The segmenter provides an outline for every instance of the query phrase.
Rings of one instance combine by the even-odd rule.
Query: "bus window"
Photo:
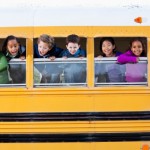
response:
[[[66,58],[68,59],[61,58],[57,58],[53,61],[49,61],[51,60],[47,58],[34,58],[34,85],[35,87],[42,86],[46,87],[49,86],[53,87],[60,86],[86,86],[87,82],[86,84],[86,58]],[[65,40],[67,38],[55,38],[55,41],[56,45],[64,49],[66,49]],[[86,38],[81,38],[82,47],[85,48],[86,46]],[[34,39],[34,43],[36,44],[37,39]]]
[[[0,86],[6,86],[10,87],[11,84],[11,87],[15,86],[25,86],[26,84],[26,51],[26,46],[25,48],[26,43],[26,39],[22,38],[18,38],[19,45],[18,50],[16,55],[15,53],[15,56],[8,52],[8,50],[5,51],[4,45],[5,39],[1,39],[1,45],[0,45],[2,50],[1,53],[1,60],[0,65],[1,63],[0,80]],[[7,64],[3,64],[6,59]],[[14,37],[10,37],[10,39],[12,38]],[[23,58],[20,58],[21,57]]]
[[[117,58],[121,54],[126,52],[126,50],[129,50],[129,44],[131,40],[135,38],[134,37],[126,38],[122,37],[124,38],[112,38],[114,39],[115,47],[115,51],[112,58],[112,56],[109,57],[105,56],[105,52],[102,51],[102,49],[100,50],[100,41],[103,41],[103,38],[95,38],[95,86],[110,85],[147,85],[147,57],[139,57],[139,59],[138,63],[124,63],[122,64],[118,63]],[[141,38],[144,45],[144,49],[146,50],[147,53],[147,40],[145,37]],[[107,43],[103,43],[106,44],[107,46]],[[104,45],[103,45],[104,47],[106,46]],[[106,39],[108,38],[107,36]]]

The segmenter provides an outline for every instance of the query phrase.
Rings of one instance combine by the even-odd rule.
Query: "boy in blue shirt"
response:
[[[81,58],[81,59],[85,57],[86,57],[86,51],[80,48],[80,40],[79,36],[75,35],[76,34],[73,34],[69,35],[66,39],[66,47],[67,49],[62,52],[62,56],[64,59],[71,58]],[[65,82],[68,83],[81,83],[85,82],[86,78],[86,65],[84,64],[71,64],[73,65],[69,65],[65,67]],[[82,77],[83,75],[83,79]]]
[[[57,48],[54,42],[54,38],[46,34],[42,34],[38,39],[37,44],[34,45],[34,58],[49,58],[50,60],[54,60],[56,58],[61,57],[60,55],[63,50],[64,49],[59,48],[58,46]]]
[[[82,58],[86,57],[86,51],[80,48],[80,39],[77,35],[73,34],[69,35],[66,39],[66,47],[67,49],[62,52],[62,57],[65,58],[72,58],[70,57],[77,58]]]
[[[64,50],[58,47],[57,48],[54,42],[54,38],[51,36],[46,34],[42,34],[38,39],[37,44],[34,45],[34,58],[48,58],[53,61],[53,59],[54,61],[56,57],[57,58],[61,57],[61,52]],[[42,65],[38,66],[37,65],[38,70],[42,73],[42,81],[40,82],[49,83],[59,83],[59,67],[58,69],[57,65],[53,64],[52,65],[48,64],[49,65],[44,64],[44,68]]]

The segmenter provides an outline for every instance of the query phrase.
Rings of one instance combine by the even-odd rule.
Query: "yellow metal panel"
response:
[[[19,149],[26,150],[42,150],[40,149],[47,150],[81,150],[115,150],[141,150],[143,144],[149,144],[150,146],[150,142],[146,142],[145,141],[141,142],[95,142],[91,143],[91,142],[82,143],[78,142],[74,143],[6,143],[1,143],[0,145],[0,149],[5,150],[21,150]]]
[[[1,99],[1,103],[0,108],[1,112],[63,112],[86,111],[92,111],[93,105],[92,97],[88,95],[80,95],[76,96],[72,95],[43,95],[37,95],[33,94],[26,96],[22,94],[22,96],[4,96],[0,98]]]
[[[1,122],[0,125],[0,133],[63,133],[61,134],[66,133],[117,133],[122,132],[120,133],[133,132],[149,132],[150,130],[150,121],[81,121],[83,122],[79,121],[64,121],[56,122],[52,121],[50,122]]]
[[[21,150],[19,149],[24,150],[61,150],[59,149],[64,150],[93,150],[93,148],[91,144],[92,143],[82,143],[76,142],[78,143],[15,143],[11,144],[13,143],[8,143],[0,144],[0,149],[5,150]]]
[[[121,94],[123,93],[117,94],[111,94],[107,93],[109,94],[102,94],[98,96],[94,96],[94,110],[99,111],[149,111],[150,109],[150,95],[148,94]]]
[[[27,88],[32,88],[33,86],[33,39],[29,39],[28,37],[26,44],[27,45],[26,50],[26,72],[27,70],[26,75],[26,80],[29,81],[25,83],[27,83]]]
[[[13,35],[21,38],[32,38],[34,34],[34,32],[33,27],[0,27],[0,31],[1,35],[0,33],[0,38],[5,38],[9,35]]]
[[[94,87],[94,55],[93,51],[94,47],[94,39],[92,38],[88,38],[87,43],[87,54],[88,52],[87,58],[88,62],[87,60],[87,76],[88,86],[90,87]]]
[[[94,37],[110,36],[115,37],[133,37],[140,36],[148,38],[148,49],[150,48],[150,27],[148,26],[133,27],[129,26],[102,27],[82,26],[62,26],[56,27],[50,26],[52,27],[12,27],[0,28],[0,38],[4,38],[7,36],[12,34],[16,36],[28,39],[26,45],[27,49],[26,68],[27,72],[26,76],[27,82],[27,88],[0,88],[0,107],[1,113],[26,112],[30,113],[33,112],[96,112],[127,111],[150,111],[150,74],[148,70],[148,79],[149,87],[102,87],[94,87]],[[65,37],[70,34],[74,33],[87,38],[87,77],[88,87],[81,87],[51,88],[33,88],[33,39],[44,33],[49,34],[55,37]],[[92,133],[90,132],[100,133],[111,132],[109,133],[130,132],[150,132],[150,121],[88,121],[44,122],[0,122],[0,133],[61,133]],[[141,142],[90,142],[80,143],[82,142],[68,143],[0,143],[0,149],[9,150],[9,149],[18,150],[35,150],[48,150],[52,149],[57,150],[69,150],[67,149],[76,150],[111,150],[141,150],[143,144],[147,144],[150,145],[150,142]],[[148,61],[150,60],[150,54],[148,50]],[[148,68],[150,67],[148,62]]]
[[[106,150],[128,150],[126,149],[131,150],[141,150],[142,146],[142,145],[146,143],[146,144],[150,144],[150,142],[104,142],[98,143],[99,142],[95,143],[92,143],[95,150],[101,150],[99,149]]]
[[[116,111],[149,111],[150,109],[150,98],[149,94],[108,94],[110,93],[105,94],[89,95],[91,94],[79,95],[81,94],[76,95],[72,94],[68,95],[64,95],[58,94],[60,95],[37,94],[33,92],[32,94],[26,95],[22,92],[22,96],[20,95],[6,95],[0,96],[0,101],[1,103],[0,108],[1,112],[81,112],[98,111],[102,112],[109,111],[107,112]]]
[[[40,37],[38,36],[44,33],[49,34],[56,37],[65,37],[70,34],[75,33],[79,35],[79,36],[88,37],[100,37],[104,36],[123,37],[135,37],[137,36],[150,37],[150,26],[51,26],[47,27],[0,27],[0,31],[1,33],[0,37],[3,38],[4,38],[7,36],[12,34],[17,36],[20,37],[32,38],[33,37]]]
[[[70,34],[75,33],[80,36],[87,37],[100,37],[104,36],[121,37],[131,37],[129,36],[133,37],[140,36],[149,37],[150,35],[150,26],[52,26],[50,27],[34,27],[34,37],[37,37],[42,34],[45,33],[52,35],[56,37],[65,37]]]

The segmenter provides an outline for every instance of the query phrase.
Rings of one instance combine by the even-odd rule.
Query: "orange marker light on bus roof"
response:
[[[133,20],[137,23],[142,23],[142,17],[138,17]]]
[[[149,146],[146,144],[142,146],[142,150],[149,150]]]

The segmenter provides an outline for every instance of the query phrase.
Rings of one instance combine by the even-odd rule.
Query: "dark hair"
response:
[[[129,49],[131,49],[133,42],[137,41],[141,42],[143,50],[141,54],[141,56],[146,56],[145,46],[144,45],[141,38],[135,38],[131,40],[129,44]]]
[[[115,45],[114,39],[111,37],[103,37],[102,39],[101,37],[100,44],[100,52],[101,52],[103,57],[107,57],[106,56],[103,52],[102,49],[102,45],[104,41],[108,41],[113,45]],[[115,47],[113,50],[113,53],[116,53]]]
[[[9,35],[4,41],[3,45],[2,46],[2,52],[6,52],[7,50],[7,45],[10,40],[16,40],[19,45],[20,45],[20,43],[17,37],[13,36],[14,35]]]
[[[66,39],[66,44],[70,43],[70,42],[79,44],[80,42],[80,37],[79,36],[75,34],[70,34],[72,35],[68,35]]]

